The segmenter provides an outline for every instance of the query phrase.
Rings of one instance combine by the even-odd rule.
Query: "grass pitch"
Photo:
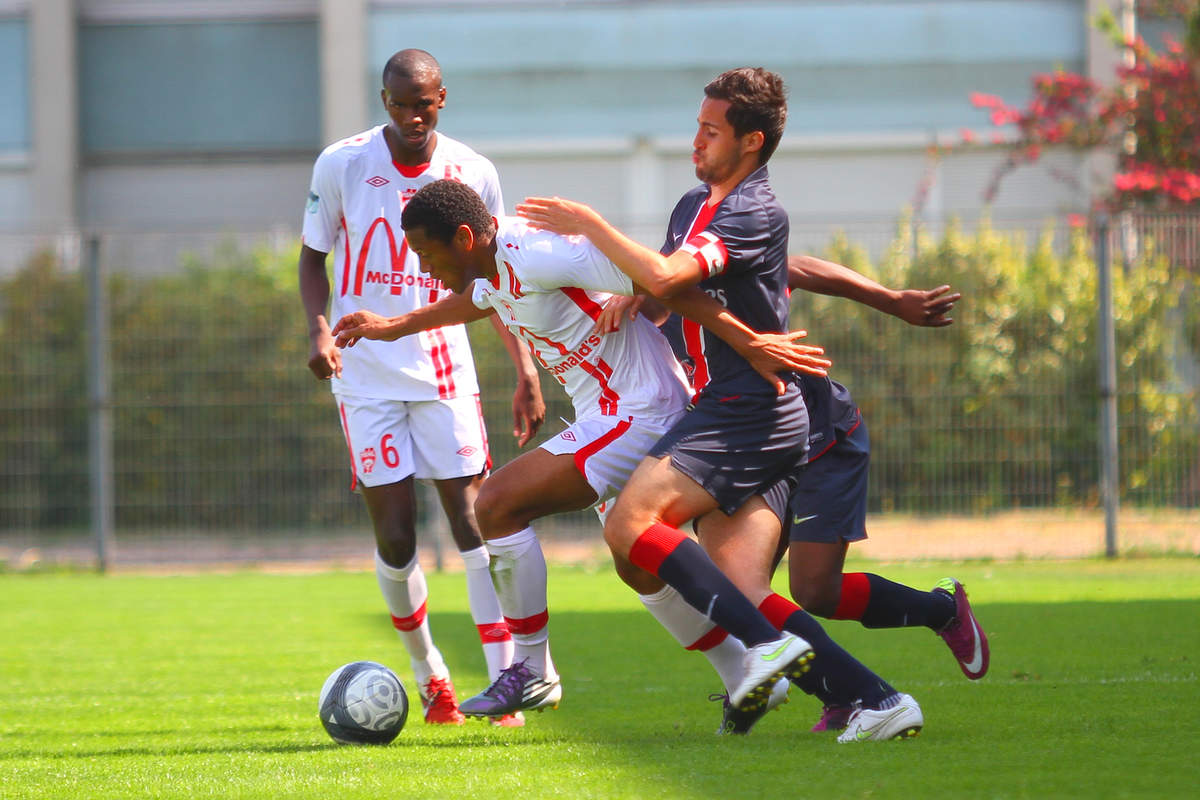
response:
[[[611,572],[555,567],[550,574],[552,642],[566,691],[560,710],[531,716],[524,730],[498,729],[476,722],[459,728],[426,727],[415,710],[400,737],[387,747],[343,747],[329,741],[316,716],[317,694],[327,673],[344,662],[367,658],[389,664],[413,689],[407,662],[369,573],[278,575],[256,573],[168,575],[0,574],[0,677],[6,690],[0,709],[0,798],[346,798],[549,797],[594,798],[829,797],[1079,798],[1188,796],[1200,782],[1200,679],[1200,560],[1176,559],[1117,561],[853,565],[922,587],[949,573],[963,580],[992,642],[992,672],[978,684],[966,681],[941,641],[924,629],[869,631],[849,622],[828,623],[834,638],[923,705],[927,728],[915,741],[837,746],[832,735],[807,732],[821,711],[816,701],[793,689],[791,703],[768,715],[749,737],[715,737],[720,705],[705,700],[719,685],[704,659],[677,647]],[[462,696],[485,686],[484,667],[459,574],[429,575],[432,627]]]

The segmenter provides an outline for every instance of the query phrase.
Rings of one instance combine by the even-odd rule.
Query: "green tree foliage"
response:
[[[999,232],[984,223],[971,235],[952,225],[939,240],[911,233],[903,224],[893,246],[876,268],[840,240],[826,254],[893,286],[934,286],[947,282],[963,293],[952,327],[920,330],[838,299],[802,296],[793,301],[793,325],[808,328],[835,362],[833,377],[848,386],[864,411],[873,442],[872,505],[875,509],[915,511],[953,510],[982,511],[1008,507],[1090,504],[1097,502],[1099,418],[1096,274],[1086,230],[1074,228],[1061,248],[1048,228],[1029,249],[1021,236]],[[1118,269],[1115,291],[1122,484],[1125,496],[1133,502],[1194,504],[1200,424],[1195,387],[1180,378],[1192,358],[1179,344],[1181,298],[1195,291],[1195,279],[1175,273],[1151,250],[1127,273]]]

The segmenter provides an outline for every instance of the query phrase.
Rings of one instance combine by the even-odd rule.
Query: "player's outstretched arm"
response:
[[[652,296],[660,300],[672,296],[684,288],[699,283],[706,275],[694,257],[682,251],[665,256],[634,241],[614,227],[592,208],[584,204],[556,197],[548,198],[530,197],[516,206],[516,212],[539,228],[563,235],[584,235],[612,262]]]
[[[318,379],[326,380],[334,376],[341,378],[342,367],[340,350],[335,346],[326,316],[330,292],[330,286],[326,269],[326,254],[302,245],[299,260],[299,283],[301,298],[307,318],[310,341],[308,367]]]
[[[897,317],[915,326],[940,327],[952,324],[954,320],[947,315],[962,295],[956,292],[951,294],[949,285],[943,285],[931,290],[892,290],[845,266],[811,256],[789,256],[788,263],[789,288],[851,299]]]
[[[466,295],[452,294],[436,302],[396,317],[384,317],[373,312],[361,310],[344,316],[338,321],[331,332],[338,347],[352,347],[361,339],[392,341],[425,330],[482,319],[493,313],[493,309],[481,310]]]
[[[503,324],[494,313],[490,319],[515,367],[517,375],[517,384],[513,397],[513,435],[518,441],[518,447],[522,447],[534,437],[545,420],[546,409],[537,372],[528,348],[513,335]]]
[[[808,335],[803,330],[780,334],[755,332],[708,294],[697,287],[690,287],[663,302],[665,306],[702,325],[730,345],[782,396],[786,388],[785,383],[780,374],[797,370],[824,377],[832,363],[823,356],[823,347],[799,344],[796,340]]]

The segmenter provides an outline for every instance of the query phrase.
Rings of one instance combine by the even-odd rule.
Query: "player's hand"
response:
[[[519,449],[531,441],[544,422],[546,413],[546,407],[542,396],[539,381],[535,378],[531,380],[520,380],[513,397],[513,419],[514,423],[513,434],[517,441]]]
[[[961,293],[947,294],[951,288],[948,284],[929,290],[902,290],[894,314],[911,325],[926,327],[942,327],[953,323],[953,319],[946,316],[961,297]]]
[[[323,329],[312,336],[308,365],[309,369],[319,380],[327,380],[334,376],[340,378],[342,374],[342,366],[340,350],[336,347],[332,336],[322,323]]]
[[[797,330],[781,334],[769,333],[758,333],[741,354],[758,374],[775,387],[779,395],[785,394],[786,384],[779,374],[794,371],[799,371],[818,376],[825,377],[832,362],[824,357],[823,347],[799,344],[797,340],[807,336],[807,330]]]
[[[556,197],[551,198],[527,197],[525,201],[516,205],[516,213],[530,221],[535,227],[559,234],[566,235],[586,234],[586,229],[596,218],[596,212],[585,204]]]
[[[614,295],[605,303],[595,321],[592,332],[602,335],[617,331],[624,319],[634,320],[646,299],[643,295],[634,296]]]
[[[389,319],[369,311],[361,310],[344,316],[339,320],[332,330],[336,346],[340,348],[352,347],[361,339],[384,340],[393,341],[397,337],[391,334],[391,327]]]

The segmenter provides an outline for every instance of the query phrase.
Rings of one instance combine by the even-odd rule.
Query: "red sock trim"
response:
[[[690,651],[694,650],[702,652],[706,652],[721,643],[728,636],[728,632],[719,626],[715,626],[685,649]]]
[[[631,547],[629,559],[635,565],[657,576],[661,565],[687,536],[677,529],[661,523],[655,523],[640,535]]]
[[[476,625],[482,644],[498,643],[511,640],[510,630],[507,624],[503,622],[480,624]]]
[[[548,625],[548,610],[543,610],[542,612],[526,618],[513,618],[505,617],[504,620],[511,634],[532,634],[544,628]]]
[[[426,603],[422,603],[421,605],[413,615],[406,617],[398,617],[391,614],[392,623],[396,630],[407,632],[415,630],[421,626],[424,622],[427,614]]]
[[[790,600],[776,593],[772,593],[765,598],[758,608],[777,630],[782,630],[788,618],[797,611],[801,610],[801,607]]]
[[[842,576],[841,594],[839,603],[831,618],[843,620],[860,620],[868,605],[870,599],[871,589],[867,575],[863,573],[847,573]]]

